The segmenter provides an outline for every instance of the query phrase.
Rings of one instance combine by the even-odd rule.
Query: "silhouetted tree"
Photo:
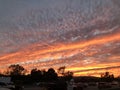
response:
[[[64,78],[64,79],[68,81],[72,78],[73,78],[73,72],[68,71],[66,72],[65,73],[65,68],[67,67],[63,66],[58,69],[58,74],[61,74]]]
[[[69,72],[64,73],[64,76],[66,81],[70,81],[73,77],[73,72],[67,71]]]
[[[46,74],[46,79],[49,81],[53,81],[57,80],[58,76],[54,69],[53,68],[49,68]]]
[[[114,80],[114,75],[109,73],[110,72],[105,72],[105,73],[101,75],[101,80],[108,82],[110,82]]]
[[[38,71],[36,67],[35,69],[32,69],[31,72],[31,77],[34,82],[38,82],[41,81],[42,75],[42,73],[39,69]]]
[[[58,74],[64,75],[65,71],[65,68],[67,67],[63,66],[61,67],[57,70]]]
[[[15,65],[10,65],[8,68],[9,75],[11,76],[11,81],[15,83],[17,86],[17,84],[21,84],[23,82],[22,79],[23,81],[22,76],[24,76],[25,75],[26,69],[23,68],[25,67],[18,65],[20,64],[13,64]]]
[[[12,65],[11,64],[8,68],[8,73],[11,75],[24,75],[26,71],[27,70],[23,68],[25,67],[19,65],[19,64],[14,65],[16,64]]]

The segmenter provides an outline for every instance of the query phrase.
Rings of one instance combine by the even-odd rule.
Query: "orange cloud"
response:
[[[101,45],[116,41],[120,41],[120,33],[113,33],[115,34],[111,34],[95,38],[79,42],[69,43],[68,44],[62,43],[53,44],[50,46],[42,47],[42,45],[36,44],[25,47],[19,51],[15,53],[7,54],[0,57],[0,66],[2,66],[1,68],[6,67],[10,64],[14,64],[16,63],[20,64],[24,66],[28,69],[32,67],[47,67],[45,68],[52,66],[56,68],[62,65],[74,66],[69,69],[73,71],[76,70],[75,67],[76,64],[78,66],[78,70],[82,70],[82,67],[79,65],[83,65],[81,64],[84,63],[76,60],[76,62],[75,59],[78,57],[78,60],[82,56],[77,56],[78,53],[87,53],[86,55],[88,56],[92,56],[96,54],[97,52],[95,50],[89,53],[86,52],[88,52],[89,46]],[[98,66],[97,61],[96,64],[94,60],[93,61],[93,62],[88,65],[91,65],[86,67],[84,68],[86,69],[94,68],[98,67],[103,67],[104,65],[105,64],[100,64],[102,65]],[[74,59],[71,57],[75,56],[75,54],[77,57]],[[3,66],[2,63],[3,62],[7,64]],[[115,56],[111,58],[113,59],[112,60],[116,58]],[[95,63],[95,65],[94,67],[92,64]],[[111,63],[110,65],[111,65],[115,66]],[[108,64],[108,63],[106,64],[107,66]],[[90,66],[92,65],[92,67],[90,67]],[[67,59],[69,60],[66,60]],[[65,63],[67,64],[64,64]]]

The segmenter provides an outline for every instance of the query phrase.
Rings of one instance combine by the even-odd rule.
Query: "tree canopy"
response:
[[[13,64],[14,65],[10,65],[8,68],[8,73],[11,75],[24,75],[26,70],[25,70],[23,66],[21,66],[18,64]]]

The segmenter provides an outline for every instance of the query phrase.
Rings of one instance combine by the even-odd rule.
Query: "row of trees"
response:
[[[14,82],[19,81],[24,81],[26,83],[27,81],[27,83],[45,81],[57,81],[59,79],[58,74],[62,76],[62,78],[65,78],[63,79],[68,81],[73,77],[73,73],[69,71],[67,73],[65,70],[66,67],[60,67],[57,72],[52,68],[50,68],[46,71],[47,70],[40,70],[36,68],[31,70],[30,74],[26,75],[26,71],[27,71],[24,67],[18,64],[14,65],[10,65],[8,68],[6,73],[7,75],[12,77],[12,81]]]
[[[110,82],[114,80],[114,75],[109,73],[110,72],[106,72],[103,74],[101,74],[101,80],[103,81]]]
[[[39,70],[36,68],[31,70],[30,74],[26,75],[26,69],[24,67],[17,64],[18,65],[11,65],[9,66],[7,71],[6,73],[7,75],[12,77],[12,81],[15,82],[16,82],[16,80],[20,81],[20,80],[25,82],[26,84],[26,82],[29,83],[44,81],[44,82],[47,81],[45,82],[50,81],[56,81],[62,77],[62,79],[66,80],[64,81],[69,81],[72,77],[73,79],[73,72],[67,71],[66,73],[65,68],[66,68],[65,66],[61,67],[57,70],[57,73],[53,68],[49,68],[46,72],[46,70]],[[101,74],[101,78],[99,80],[97,79],[94,80],[97,81],[95,80],[99,81],[103,81],[110,82],[114,80],[115,80],[114,77],[114,75],[109,73],[110,72],[106,72],[103,74]],[[86,76],[85,78],[81,78],[80,82],[81,81],[87,81],[86,78],[87,80]],[[57,76],[60,75],[61,75],[61,77]]]

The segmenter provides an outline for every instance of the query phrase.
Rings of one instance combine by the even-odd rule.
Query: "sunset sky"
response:
[[[117,76],[120,75],[120,17],[120,0],[0,0],[0,69],[1,71],[5,69],[12,64],[20,64],[29,71],[34,68],[43,69],[47,69],[51,67],[57,69],[62,66],[66,66],[66,71],[69,70],[74,72],[74,75],[95,75],[97,76],[106,71],[113,73]]]

